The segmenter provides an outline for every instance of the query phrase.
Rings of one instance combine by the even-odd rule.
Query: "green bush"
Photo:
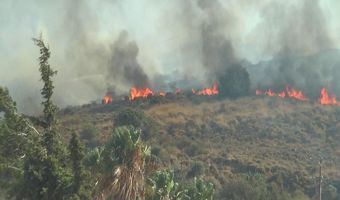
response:
[[[157,147],[152,147],[151,151],[151,155],[157,156],[157,158],[160,154],[161,150],[161,148],[156,146]]]
[[[134,110],[134,109],[129,108],[125,110],[119,112],[115,119],[115,126],[127,126],[131,125],[135,127],[136,128],[141,128],[142,125],[146,122],[146,118],[143,112]]]
[[[144,112],[135,110],[131,108],[129,108],[119,112],[117,116],[115,117],[114,124],[115,127],[122,126],[132,126],[136,128],[141,129],[143,133],[143,139],[145,139],[149,138],[150,134],[151,133],[155,131],[155,124],[151,119],[146,116],[145,116]]]
[[[220,194],[220,198],[224,199],[237,200],[265,200],[267,197],[267,192],[268,194],[266,183],[264,177],[256,174],[257,175],[249,175],[231,180],[225,185],[224,185],[222,190]]]
[[[99,130],[93,125],[87,125],[82,129],[80,133],[80,138],[85,141],[84,142],[87,148],[93,148],[99,145],[99,138],[98,140],[99,134]]]
[[[200,178],[195,178],[193,183],[192,186],[191,185],[187,191],[186,189],[186,196],[190,198],[187,199],[194,200],[213,200],[215,190],[213,184],[209,182],[207,182]]]
[[[340,198],[339,194],[338,196],[337,188],[332,185],[328,184],[323,187],[322,195],[322,199],[332,200],[336,200]]]
[[[194,143],[185,148],[185,151],[188,156],[192,157],[200,154],[201,152],[202,154],[202,150],[201,147],[196,143]]]
[[[204,164],[202,162],[198,161],[199,162],[195,162],[192,166],[189,172],[188,173],[188,177],[193,177],[202,176],[200,175],[204,174],[205,168],[204,169]]]
[[[249,200],[247,199],[256,200],[308,200],[309,197],[299,190],[297,190],[291,194],[275,182],[268,182],[263,174],[248,174],[246,175],[242,175],[234,178],[230,180],[225,184],[220,192],[219,197],[220,199],[237,200]]]

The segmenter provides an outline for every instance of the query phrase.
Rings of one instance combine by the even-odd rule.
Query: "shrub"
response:
[[[151,155],[158,156],[160,155],[161,149],[162,148],[155,146],[157,147],[153,147],[151,150]]]
[[[260,175],[256,174],[257,175],[249,175],[231,180],[224,186],[220,194],[220,198],[236,200],[246,200],[250,199],[255,200],[265,200],[267,197],[267,188],[264,177]]]
[[[129,108],[128,109],[121,111],[120,111],[115,119],[115,126],[127,126],[131,125],[135,127],[135,128],[139,128],[145,123],[146,119],[146,118],[143,112],[137,111],[133,109]]]
[[[199,176],[203,174],[205,170],[204,165],[202,162],[198,161],[199,162],[195,162],[192,166],[192,167],[188,173],[188,176],[191,177],[195,177]]]
[[[80,137],[82,140],[86,140],[84,142],[86,146],[86,147],[90,148],[94,148],[94,147],[98,146],[99,142],[98,140],[99,130],[93,125],[86,125],[81,131],[80,133]]]
[[[186,154],[191,157],[194,156],[198,155],[198,154],[202,153],[202,149],[201,148],[197,143],[194,143],[190,145],[186,148],[185,149]]]
[[[129,108],[119,112],[115,119],[115,126],[132,126],[136,128],[141,129],[143,133],[143,139],[147,139],[150,135],[150,133],[154,131],[154,122],[146,116],[145,115],[142,111],[138,111],[131,108]]]
[[[201,200],[212,200],[214,195],[214,186],[212,183],[204,181],[204,180],[200,178],[196,178],[195,177],[194,182],[191,187],[190,186],[188,190],[186,190],[186,196],[190,198],[188,199]]]

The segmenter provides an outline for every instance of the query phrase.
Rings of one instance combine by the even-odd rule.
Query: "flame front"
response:
[[[265,94],[263,95],[274,97],[280,97],[282,98],[287,97],[302,101],[306,101],[310,100],[302,93],[302,91],[286,86],[286,90],[278,93],[273,92],[273,90],[269,89],[268,90],[264,92],[258,89],[256,90],[256,94],[257,96],[261,95]],[[319,102],[321,105],[335,105],[340,106],[340,102],[338,102],[335,95],[329,95],[328,92],[327,88],[322,88],[320,93],[320,97]]]
[[[135,100],[135,99],[140,97],[142,98],[146,98],[151,95],[151,97],[154,93],[151,89],[146,87],[146,88],[139,89],[139,88],[134,87],[130,89],[130,95],[129,99],[131,100]]]
[[[339,101],[338,103],[335,95],[330,95],[328,94],[328,90],[326,88],[322,88],[321,90],[320,99],[320,104],[325,105],[340,105]]]
[[[277,93],[272,90],[273,89],[269,89],[264,92],[258,89],[256,91],[256,95],[262,95],[262,94],[273,97],[279,97],[283,98],[287,97],[302,101],[307,101],[308,99],[302,92],[302,91],[292,88],[288,86],[287,85],[285,91],[282,91]]]
[[[200,96],[211,96],[218,95],[219,93],[217,86],[217,83],[213,83],[215,84],[210,88],[203,88],[202,90],[198,91],[197,91],[193,89],[192,88],[192,93]]]
[[[307,101],[309,99],[301,92],[303,91],[297,90],[288,86],[286,86],[286,91],[288,96],[295,99],[303,101]]]
[[[108,95],[105,95],[103,98],[102,103],[106,105],[107,104],[111,104],[112,102],[112,96]]]

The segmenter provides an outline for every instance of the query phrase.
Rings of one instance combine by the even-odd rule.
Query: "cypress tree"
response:
[[[85,187],[89,186],[86,182],[86,176],[87,174],[82,163],[84,158],[84,148],[77,134],[73,132],[69,145],[70,159],[71,159],[72,167],[73,178],[72,185],[72,195],[73,199],[90,199],[91,191],[90,193],[90,189]]]
[[[30,149],[24,165],[24,174],[22,184],[19,188],[23,189],[17,198],[26,199],[64,199],[64,197],[68,195],[68,191],[71,177],[66,166],[66,152],[61,143],[57,130],[57,123],[56,116],[58,108],[52,101],[53,90],[54,88],[52,78],[57,72],[53,70],[48,62],[50,55],[50,51],[40,36],[39,40],[34,37],[33,41],[40,49],[40,54],[39,61],[41,76],[43,83],[43,87],[41,91],[43,99],[42,105],[44,106],[43,132],[42,135],[32,148]]]

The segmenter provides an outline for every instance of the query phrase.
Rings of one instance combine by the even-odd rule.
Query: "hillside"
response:
[[[151,103],[147,101],[135,102],[130,103],[125,101],[110,105],[103,105],[93,104],[80,107],[68,108],[62,111],[60,116],[61,124],[66,136],[74,129],[82,135],[90,126],[95,130],[102,142],[112,131],[114,118],[118,111],[131,107],[144,112],[146,116],[150,118],[155,128],[144,135],[145,142],[152,146],[154,155],[158,157],[160,167],[167,165],[179,172],[179,179],[190,178],[193,172],[192,168],[199,165],[198,175],[203,174],[215,183],[216,187],[220,188],[232,177],[241,173],[261,173],[272,179],[282,178],[284,183],[289,183],[284,187],[291,189],[303,188],[306,192],[314,190],[314,182],[317,175],[319,158],[322,157],[324,162],[324,173],[325,181],[337,184],[340,180],[340,151],[340,107],[322,106],[313,103],[299,102],[292,100],[263,97],[247,97],[236,100],[220,100],[204,98],[194,100],[182,99],[164,102]]]

